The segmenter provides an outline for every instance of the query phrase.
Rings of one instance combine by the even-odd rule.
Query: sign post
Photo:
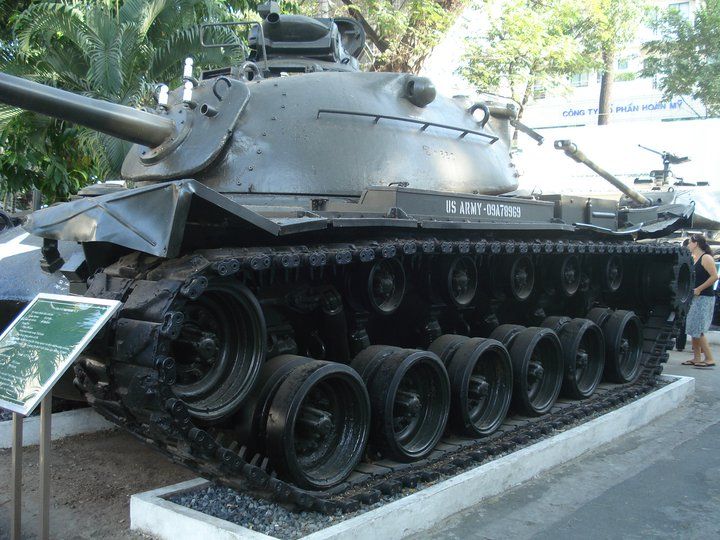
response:
[[[40,294],[34,299],[0,336],[0,406],[13,412],[12,487],[13,501],[12,524],[12,539],[20,540],[21,530],[22,442],[22,428],[23,420],[41,401],[40,480],[41,514],[41,539],[49,539],[49,510],[50,491],[49,478],[50,458],[52,387],[120,306],[120,301],[62,295]]]
[[[52,391],[50,390],[42,400],[41,407],[41,424],[40,437],[39,460],[40,482],[41,518],[41,529],[40,538],[44,540],[49,538],[50,484],[50,455],[51,433]]]
[[[23,436],[23,416],[17,413],[13,413],[12,465],[11,478],[13,505],[11,519],[11,536],[12,540],[19,540],[21,537],[21,497],[22,475],[22,458]]]

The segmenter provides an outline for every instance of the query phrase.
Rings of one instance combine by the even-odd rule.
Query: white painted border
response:
[[[90,407],[62,412],[52,414],[52,424],[51,437],[53,441],[76,435],[114,429],[117,427],[97,413]],[[32,416],[23,419],[23,446],[39,445],[40,416]],[[12,419],[0,422],[0,449],[7,449],[12,447]]]
[[[338,540],[351,537],[358,540],[374,540],[380,538],[400,538],[428,529],[440,521],[485,499],[499,494],[540,474],[641,427],[678,406],[695,392],[695,379],[690,377],[663,376],[670,384],[621,408],[571,429],[383,506],[307,536],[303,540]],[[151,534],[162,540],[194,540],[198,538],[215,538],[223,540],[256,540],[273,538],[173,503],[161,498],[202,486],[206,481],[201,478],[191,481],[132,496],[130,509],[131,529]]]
[[[149,533],[160,539],[185,540],[211,539],[216,540],[236,540],[241,538],[248,540],[269,540],[274,538],[229,522],[168,501],[162,497],[189,491],[208,483],[206,480],[199,478],[170,486],[139,494],[132,495],[130,503],[131,529]]]

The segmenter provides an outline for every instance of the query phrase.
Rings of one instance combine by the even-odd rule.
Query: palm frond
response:
[[[121,33],[116,20],[107,16],[107,11],[103,9],[94,9],[88,15],[88,23],[94,30],[92,34],[88,36],[88,49],[86,53],[89,59],[89,67],[87,76],[91,84],[99,94],[109,98],[114,98],[121,87],[123,82],[123,75],[121,67],[122,61],[122,46]]]
[[[0,132],[4,130],[8,125],[11,122],[21,114],[24,112],[23,110],[3,104],[0,104]]]
[[[237,41],[238,47],[225,52],[220,49],[204,49],[198,47],[200,31],[199,26],[193,26],[188,28],[178,29],[168,37],[166,43],[154,50],[149,64],[148,77],[154,80],[177,80],[180,74],[185,57],[191,56],[196,60],[195,65],[204,67],[226,65],[234,59],[245,57],[242,43],[237,35],[229,29],[219,29],[223,34],[222,39],[228,40],[228,42]]]
[[[44,73],[48,80],[56,78],[62,81],[62,86],[69,90],[88,91],[87,71],[89,67],[84,56],[78,50],[73,44],[58,44],[56,47],[47,49],[43,55],[41,61],[36,62],[36,74]],[[69,58],[73,58],[73,61],[68,61]]]
[[[77,136],[77,145],[78,151],[90,157],[91,164],[90,176],[96,176],[99,178],[104,178],[109,175],[109,170],[105,156],[105,151],[99,139],[97,132],[84,128],[79,128]]]
[[[21,50],[26,51],[32,49],[37,40],[49,44],[55,36],[61,35],[65,39],[72,41],[82,48],[90,29],[84,24],[83,15],[80,9],[73,5],[62,3],[41,2],[36,4],[31,4],[17,19],[15,25],[17,39]]]
[[[122,89],[119,89],[121,93],[136,79],[136,74],[141,73],[146,69],[148,52],[143,35],[140,31],[137,23],[124,23],[120,29],[120,49],[121,57],[120,68],[122,75],[123,82]]]
[[[141,13],[142,17],[138,19],[139,32],[143,37],[147,35],[150,29],[156,22],[159,15],[169,8],[171,11],[175,4],[171,2],[169,7],[167,0],[146,0],[143,2],[145,5]]]
[[[156,23],[152,29],[153,38],[173,32],[175,29],[188,27],[201,21],[208,20],[213,17],[206,12],[204,0],[175,0],[172,4],[172,9],[166,9],[157,14]]]
[[[153,53],[150,59],[147,78],[155,80],[170,80],[178,77],[181,73],[183,59],[196,52],[200,34],[198,25],[187,28],[180,28],[167,37],[165,43],[154,49]]]
[[[98,133],[97,136],[101,146],[104,150],[107,168],[110,174],[118,176],[124,159],[126,155],[130,150],[132,144],[127,142],[105,134]]]

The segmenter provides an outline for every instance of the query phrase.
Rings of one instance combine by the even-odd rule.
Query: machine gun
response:
[[[663,170],[651,170],[649,179],[644,179],[640,177],[636,178],[634,184],[652,183],[654,181],[657,187],[661,187],[666,185],[671,174],[670,165],[675,165],[688,162],[691,159],[687,156],[681,157],[666,151],[660,151],[638,144],[640,148],[661,156],[663,164]],[[687,183],[681,178],[677,177],[676,185],[694,185],[696,184]],[[707,182],[698,182],[697,185],[707,185]]]

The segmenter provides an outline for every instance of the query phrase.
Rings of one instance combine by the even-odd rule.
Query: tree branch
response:
[[[349,9],[352,15],[352,17],[359,21],[367,36],[380,51],[381,53],[386,51],[389,47],[388,42],[384,40],[366,20],[360,12],[357,6],[355,6],[352,0],[343,0],[343,2]]]

